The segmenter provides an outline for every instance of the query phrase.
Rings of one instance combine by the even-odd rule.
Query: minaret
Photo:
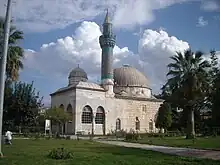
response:
[[[101,71],[101,82],[102,86],[107,90],[110,95],[110,93],[114,94],[113,91],[113,84],[114,86],[113,79],[113,70],[112,66],[113,62],[113,49],[115,45],[116,40],[116,36],[113,34],[112,29],[112,23],[110,22],[108,10],[107,11],[106,16],[103,25],[103,34],[99,37],[99,41],[102,51]]]

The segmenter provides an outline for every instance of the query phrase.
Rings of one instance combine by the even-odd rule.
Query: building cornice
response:
[[[115,95],[115,98],[120,99],[135,100],[140,101],[144,101],[157,102],[161,102],[161,103],[165,101],[161,99],[151,98],[136,97],[129,96]]]

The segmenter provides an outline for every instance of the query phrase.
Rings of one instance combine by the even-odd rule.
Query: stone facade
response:
[[[155,118],[159,107],[162,102],[162,100],[142,98],[135,98],[123,96],[106,97],[106,92],[102,88],[98,89],[93,87],[94,88],[83,88],[82,83],[78,86],[72,87],[65,91],[61,91],[55,94],[52,94],[51,100],[52,102],[52,106],[61,107],[63,106],[65,111],[67,111],[69,105],[72,109],[72,115],[73,119],[71,123],[67,123],[65,126],[65,134],[76,134],[76,132],[83,132],[86,134],[92,133],[100,135],[110,133],[116,130],[116,122],[119,118],[120,122],[120,129],[128,132],[132,130],[136,130],[142,133],[151,132],[156,132],[157,130],[155,127]],[[82,123],[82,113],[85,106],[91,107],[93,115],[93,119],[92,123],[86,124]],[[105,120],[103,124],[96,124],[95,119],[96,114],[98,107],[104,108]],[[138,123],[136,122],[139,121],[139,128],[136,128]]]

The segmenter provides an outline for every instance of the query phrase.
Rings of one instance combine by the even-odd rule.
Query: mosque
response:
[[[142,73],[135,68],[128,65],[113,69],[113,51],[116,41],[116,37],[112,31],[112,23],[110,22],[108,12],[107,13],[103,25],[103,33],[99,39],[100,46],[102,50],[101,71],[101,84],[92,83],[88,81],[87,73],[81,68],[79,66],[71,71],[68,78],[69,80],[68,86],[59,89],[55,92],[51,94],[51,107],[59,107],[71,114],[72,119],[64,125],[64,134],[75,134],[79,132],[86,134],[90,134],[103,135],[117,131],[123,130],[128,132],[131,131],[137,131],[141,133],[151,132],[155,132],[159,131],[155,127],[155,120],[160,104],[162,104],[163,100],[156,99],[153,95],[147,79]]]

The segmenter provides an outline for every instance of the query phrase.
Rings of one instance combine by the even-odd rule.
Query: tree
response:
[[[218,58],[215,51],[213,49],[211,52],[210,50],[211,68],[209,71],[209,76],[210,88],[210,92],[208,98],[208,103],[207,107],[211,109],[212,111],[212,125],[215,126],[219,127],[220,125],[218,121],[220,120],[220,85],[220,72],[219,67]]]
[[[209,85],[210,90],[207,100],[207,107],[211,109],[212,108],[213,100],[214,99],[213,96],[214,96],[216,92],[218,87],[216,85],[219,73],[219,67],[218,58],[215,51],[213,50],[211,51],[210,52],[210,63],[211,67],[209,71]]]
[[[23,67],[22,59],[24,56],[23,50],[19,45],[18,47],[19,40],[20,42],[23,38],[23,32],[19,30],[17,30],[15,26],[12,25],[10,29],[10,33],[9,40],[7,62],[6,69],[6,73],[7,79],[14,81],[18,80],[19,76],[19,70],[24,68]],[[4,22],[4,18],[0,17],[0,54],[2,54],[3,48],[3,40]]]
[[[19,131],[21,131],[22,127],[27,126],[36,126],[36,120],[38,115],[39,109],[42,105],[42,97],[40,98],[39,96],[39,92],[36,92],[35,88],[33,86],[33,82],[30,84],[25,83],[21,82],[17,82],[13,83],[9,80],[10,81],[6,81],[6,91],[5,96],[4,111],[3,118],[4,128],[7,129],[13,129],[16,127],[14,126],[19,126]]]
[[[216,75],[216,79],[215,79],[213,87],[216,90],[213,90],[212,97],[212,122],[213,126],[217,126],[218,128],[220,125],[220,121],[219,123],[220,117],[220,72]]]
[[[209,91],[208,70],[210,67],[209,61],[202,59],[203,53],[199,51],[194,53],[190,50],[186,50],[183,54],[179,52],[175,55],[170,58],[174,61],[168,64],[169,71],[166,75],[169,77],[165,87],[169,88],[171,92],[170,96],[168,98],[169,101],[175,104],[179,107],[183,109],[184,113],[188,115],[187,124],[187,134],[186,138],[194,138],[195,136],[194,115],[194,111],[201,109],[201,106],[203,106],[203,103],[206,98],[207,94]]]
[[[165,102],[160,106],[156,120],[156,124],[155,122],[156,127],[160,129],[160,131],[163,127],[165,131],[166,133],[167,131],[167,130],[171,125],[172,121],[172,117],[171,114],[172,116],[171,108],[170,104],[166,102]]]
[[[157,98],[165,100],[165,102],[169,103],[171,108],[172,119],[172,123],[170,127],[168,128],[171,130],[180,130],[181,128],[180,122],[179,121],[181,114],[182,113],[177,110],[179,109],[178,105],[173,102],[170,101],[169,98],[170,97],[172,93],[168,86],[163,85],[163,87],[161,89],[162,93],[161,91],[161,94],[158,95]]]
[[[63,135],[63,125],[68,121],[72,120],[72,116],[69,116],[71,115],[67,112],[66,112],[61,108],[53,107],[46,111],[45,118],[46,119],[48,119],[52,121],[53,124],[54,122],[57,128],[57,132],[60,133],[60,127],[62,127],[62,130],[61,131]]]

